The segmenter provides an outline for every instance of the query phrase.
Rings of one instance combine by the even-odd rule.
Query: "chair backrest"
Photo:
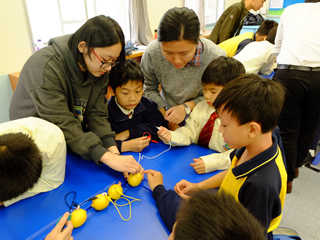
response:
[[[276,240],[301,240],[301,239],[296,231],[292,229],[283,227],[279,227],[273,231],[273,239]]]

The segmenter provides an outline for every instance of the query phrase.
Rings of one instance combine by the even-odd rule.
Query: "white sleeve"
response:
[[[275,39],[275,44],[273,52],[274,55],[277,56],[279,55],[281,49],[283,37],[283,26],[282,21],[283,17],[281,17],[277,28],[277,31]]]
[[[204,161],[205,167],[205,173],[214,172],[212,171],[221,170],[225,170],[229,168],[231,164],[230,154],[233,150],[234,149],[221,153],[215,153],[208,155],[199,157]]]
[[[41,176],[31,189],[17,197],[4,202],[4,206],[8,206],[17,202],[24,199],[34,196],[40,193],[49,191],[54,189],[60,186],[64,181],[65,175],[66,159],[67,149],[65,140],[63,132],[55,125],[41,119],[37,120],[32,119],[24,119],[24,124],[30,124],[27,126],[23,126],[24,129],[28,129],[35,143],[39,149],[42,157],[42,169]],[[32,124],[28,122],[33,121]]]
[[[260,73],[264,75],[270,75],[274,68],[274,64],[276,60],[276,56],[272,54],[272,49],[269,53],[269,51],[267,52],[268,56],[268,58],[266,60],[266,64],[260,69]]]
[[[200,118],[201,114],[199,106],[199,102],[193,110],[190,115],[186,120],[186,125],[173,131],[171,131],[171,141],[173,145],[180,146],[187,146],[195,142],[199,135],[201,130],[200,127]]]

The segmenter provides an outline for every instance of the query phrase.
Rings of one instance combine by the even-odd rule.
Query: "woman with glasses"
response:
[[[97,16],[89,20],[73,34],[51,39],[46,47],[33,54],[26,62],[20,74],[19,80],[10,105],[10,120],[31,116],[42,118],[57,125],[63,131],[68,147],[83,158],[94,160],[97,164],[104,163],[114,170],[124,172],[126,177],[128,172],[137,173],[143,170],[132,156],[120,156],[115,141],[115,136],[108,121],[108,111],[106,99],[107,87],[109,80],[109,71],[116,66],[124,70],[125,52],[124,36],[122,30],[116,21],[109,17],[103,16]]]
[[[198,18],[194,11],[185,7],[181,8],[176,7],[167,11],[161,19],[158,29],[158,38],[149,44],[142,57],[141,67],[145,77],[144,90],[147,98],[157,103],[158,108],[165,118],[169,123],[168,125],[171,130],[178,128],[180,123],[184,121],[198,102],[204,100],[202,90],[201,76],[208,65],[216,58],[220,56],[226,56],[225,51],[220,48],[211,41],[200,37],[200,23]],[[161,86],[161,93],[159,90],[159,83]]]

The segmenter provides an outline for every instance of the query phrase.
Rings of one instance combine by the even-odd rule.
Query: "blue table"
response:
[[[111,185],[120,181],[123,182],[123,191],[126,195],[141,199],[141,202],[136,202],[132,203],[132,215],[131,220],[127,221],[122,220],[114,206],[111,204],[105,209],[101,211],[97,211],[90,206],[91,201],[84,204],[82,208],[87,210],[88,217],[84,225],[74,230],[72,236],[76,239],[137,239],[167,239],[169,233],[160,217],[150,190],[147,181],[143,180],[139,186],[133,188],[124,182],[123,174],[112,170],[104,165],[98,166],[92,161],[87,161],[72,153],[68,153],[66,171],[66,175],[64,183],[58,188],[50,192],[39,194],[31,198],[26,199],[6,208],[0,208],[0,238],[8,240],[15,239],[43,239],[52,229],[55,225],[57,221],[69,208],[65,202],[65,195],[74,190],[77,193],[75,201],[79,203],[102,192],[106,192]],[[156,158],[152,159],[143,158],[140,163],[146,169],[154,169],[162,172],[164,176],[164,184],[167,189],[172,188],[179,180],[184,179],[194,182],[199,182],[215,174],[217,172],[202,175],[198,175],[189,164],[191,163],[193,158],[213,153],[214,151],[193,144],[187,147],[172,147],[169,151],[164,153]],[[142,155],[153,157],[169,148],[169,146],[162,143],[151,143],[150,146],[142,151]],[[129,206],[119,207],[119,209],[124,218],[129,218]],[[139,153],[127,153],[133,155],[138,161]]]

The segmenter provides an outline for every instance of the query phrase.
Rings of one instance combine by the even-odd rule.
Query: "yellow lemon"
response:
[[[130,174],[128,178],[128,182],[130,186],[134,187],[138,186],[141,182],[142,181],[142,177],[141,173],[136,173],[138,174]]]
[[[109,200],[106,195],[100,194],[96,195],[97,199],[92,200],[92,202],[91,206],[95,209],[99,211],[105,209],[109,204]]]
[[[110,186],[108,190],[108,195],[111,199],[116,200],[120,198],[123,192],[123,189],[121,185],[119,184],[114,184]]]
[[[75,209],[71,214],[71,221],[73,225],[74,229],[75,228],[82,226],[85,222],[87,218],[87,214],[86,211],[80,208],[81,209]]]

